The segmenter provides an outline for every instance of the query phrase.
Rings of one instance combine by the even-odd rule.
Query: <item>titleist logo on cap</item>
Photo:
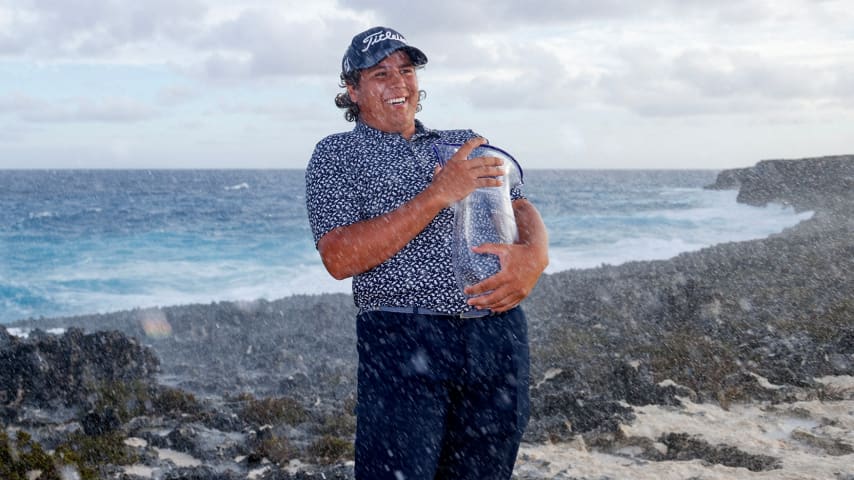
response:
[[[390,40],[396,40],[401,42],[406,43],[405,38],[401,35],[395,32],[391,31],[383,31],[374,33],[364,38],[362,42],[366,45],[362,52],[368,51],[373,45],[383,41]]]

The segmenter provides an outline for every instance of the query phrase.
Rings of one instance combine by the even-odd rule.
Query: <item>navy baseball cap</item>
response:
[[[426,64],[428,60],[425,54],[420,50],[407,44],[404,36],[390,28],[377,26],[356,35],[347,49],[342,61],[342,73],[347,75],[356,70],[360,70],[372,67],[397,50],[404,50],[409,56],[414,65],[418,66]]]

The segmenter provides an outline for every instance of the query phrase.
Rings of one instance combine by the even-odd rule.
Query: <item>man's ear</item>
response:
[[[358,104],[358,89],[352,85],[349,84],[346,86],[348,94],[352,102]]]

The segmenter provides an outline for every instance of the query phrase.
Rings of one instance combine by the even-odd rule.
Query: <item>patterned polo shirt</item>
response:
[[[396,209],[425,189],[431,181],[437,161],[431,145],[437,143],[462,143],[477,135],[472,130],[453,130],[443,131],[427,129],[416,119],[416,131],[409,141],[399,134],[382,132],[357,121],[353,131],[330,135],[317,144],[306,171],[306,202],[315,244],[331,230],[385,214]],[[420,307],[450,314],[458,314],[471,309],[466,303],[466,298],[456,283],[451,260],[451,239],[453,224],[453,210],[445,207],[427,227],[394,256],[372,269],[354,277],[352,287],[356,306],[363,312],[381,307]],[[511,191],[511,198],[522,198],[521,191],[517,188]]]

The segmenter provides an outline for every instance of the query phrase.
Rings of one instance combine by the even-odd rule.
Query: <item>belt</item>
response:
[[[365,310],[368,311],[377,311],[399,313],[442,316],[458,318],[474,318],[492,315],[492,312],[488,310],[472,310],[457,314],[453,314],[442,312],[427,308],[414,306],[409,307],[381,306]]]

